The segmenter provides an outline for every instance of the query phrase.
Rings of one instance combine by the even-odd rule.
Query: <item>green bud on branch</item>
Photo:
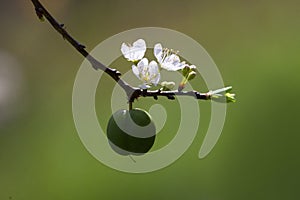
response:
[[[189,81],[195,78],[196,76],[196,72],[194,71],[192,71],[188,74],[187,81]]]
[[[227,87],[213,91],[208,92],[208,94],[212,100],[216,102],[225,103],[236,102],[235,95],[235,94],[229,92],[232,90],[232,86],[228,86],[230,87]]]

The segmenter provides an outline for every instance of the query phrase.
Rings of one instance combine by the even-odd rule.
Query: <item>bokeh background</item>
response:
[[[217,200],[254,199],[299,199],[300,161],[299,110],[300,89],[299,85],[300,61],[299,57],[300,43],[300,1],[261,0],[247,1],[199,1],[195,0],[185,1],[169,0],[163,1],[113,0],[89,1],[67,0],[43,0],[42,2],[58,20],[64,23],[72,35],[87,46],[89,51],[100,42],[113,35],[131,28],[150,26],[164,27],[183,32],[202,44],[217,64],[226,85],[233,85],[238,99],[237,103],[228,105],[227,118],[222,135],[214,149],[206,158],[199,160],[198,153],[209,121],[210,111],[209,102],[199,102],[201,113],[200,129],[196,139],[186,153],[172,165],[156,172],[144,174],[128,174],[111,169],[102,164],[90,155],[81,142],[75,128],[72,116],[72,89],[77,71],[83,59],[47,22],[41,23],[36,17],[31,1],[8,1],[0,0],[0,7],[0,185],[0,199],[46,199],[71,199],[196,199]],[[110,93],[113,83],[108,77],[99,84],[106,95],[97,94],[97,98],[100,124],[105,125],[111,113],[105,104],[110,102]],[[160,134],[161,138],[154,148],[159,148],[172,139],[172,129],[176,129],[178,118],[174,114],[168,118],[166,128]],[[169,109],[176,103],[163,100],[142,99],[135,105],[147,109],[154,103],[160,103]],[[206,90],[199,77],[194,83],[195,89]]]

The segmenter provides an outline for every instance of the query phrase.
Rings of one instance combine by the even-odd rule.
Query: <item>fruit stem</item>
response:
[[[129,110],[132,110],[133,106],[132,107],[133,102],[129,101]]]

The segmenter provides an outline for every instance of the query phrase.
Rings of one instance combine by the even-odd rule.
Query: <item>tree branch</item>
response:
[[[36,13],[40,20],[43,20],[45,17],[55,30],[61,34],[63,38],[69,42],[74,48],[90,62],[92,66],[95,70],[102,70],[114,79],[125,91],[128,97],[128,101],[132,103],[136,99],[140,97],[152,97],[156,99],[160,96],[164,96],[171,100],[175,100],[175,96],[191,96],[197,99],[207,100],[211,99],[211,92],[204,93],[200,93],[196,91],[181,91],[175,90],[171,91],[151,90],[145,90],[135,87],[131,86],[120,78],[121,73],[115,69],[110,68],[106,66],[92,56],[85,50],[85,46],[77,41],[68,33],[64,27],[64,24],[57,22],[42,4],[37,0],[31,0],[35,8]]]

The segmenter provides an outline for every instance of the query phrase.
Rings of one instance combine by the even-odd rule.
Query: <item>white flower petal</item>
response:
[[[160,79],[160,75],[158,67],[158,63],[157,65],[156,61],[151,61],[149,65],[149,70],[150,82],[154,84],[155,85],[157,85]]]
[[[146,43],[143,39],[139,39],[133,43],[133,47],[143,50],[146,50]]]
[[[139,79],[141,79],[140,76],[139,70],[138,70],[137,66],[133,65],[132,66],[132,70],[135,76]]]
[[[144,74],[144,72],[148,67],[148,59],[146,58],[144,58],[138,62],[137,66],[139,70],[139,72]]]
[[[155,61],[151,61],[149,65],[149,71],[150,75],[154,74],[158,74],[159,73],[158,66],[157,62]]]
[[[169,71],[176,71],[183,68],[185,66],[186,66],[185,62],[181,62],[180,64],[180,58],[176,54],[172,54],[172,55],[166,57],[161,65],[161,67]]]
[[[140,39],[136,40],[133,44],[133,46],[146,48],[146,43],[143,39]]]
[[[180,62],[180,60],[179,56],[175,55],[177,54],[174,54],[170,55],[170,63],[171,61],[174,65]]]
[[[184,61],[179,63],[178,62],[175,66],[174,64],[173,70],[175,71],[183,69],[186,65],[187,66],[189,65],[184,62]]]
[[[161,44],[160,43],[156,43],[158,44],[155,44],[154,49],[154,54],[159,63],[161,63],[162,59],[163,55],[162,57],[163,53],[163,49]]]
[[[159,82],[160,78],[160,73],[159,73],[154,77],[155,78],[150,81],[156,86]]]
[[[133,43],[133,59],[138,60],[142,59],[143,58],[147,48],[146,49],[146,44],[144,40],[143,39],[139,39]]]
[[[161,65],[161,67],[169,71],[177,71],[175,70],[174,69],[174,65],[170,62],[163,62]]]
[[[137,66],[140,68],[140,67],[143,68],[146,66],[148,66],[148,59],[146,58],[144,58],[138,62]]]
[[[146,44],[144,40],[142,39],[138,39],[140,40],[135,41],[132,46],[125,43],[124,42],[121,46],[121,51],[124,56],[127,60],[132,61],[134,62],[143,58],[146,51]]]
[[[141,59],[137,65],[140,75],[141,79],[145,78],[147,74],[148,68],[148,64],[149,62],[147,58],[143,58],[142,61]]]
[[[121,47],[121,51],[123,55],[126,59],[129,59],[130,58],[129,55],[130,48],[127,44],[123,43],[122,43]]]

